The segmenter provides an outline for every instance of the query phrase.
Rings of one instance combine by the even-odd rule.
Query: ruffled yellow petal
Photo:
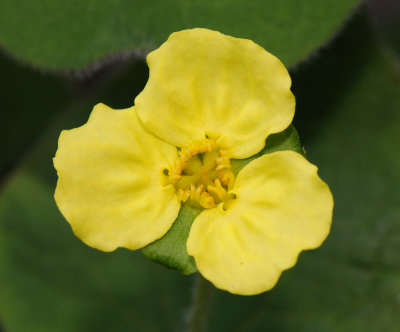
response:
[[[180,206],[172,185],[165,186],[163,182],[163,168],[170,168],[177,156],[176,148],[158,139],[144,129],[137,116],[135,109],[114,110],[102,104],[98,104],[93,110],[88,122],[82,127],[61,132],[58,150],[54,159],[54,164],[59,177],[55,195],[57,205],[71,226],[75,234],[88,245],[104,251],[111,251],[119,247],[134,249],[141,248],[164,235],[177,217]]]
[[[290,90],[291,80],[285,67],[278,59],[250,40],[236,38],[206,29],[195,29],[176,32],[158,49],[148,55],[147,60],[150,70],[150,76],[147,85],[134,101],[140,118],[148,129],[167,142],[180,147],[187,147],[191,142],[204,139],[205,135],[218,139],[219,146],[231,152],[233,158],[245,158],[253,155],[263,148],[267,135],[284,130],[291,122],[294,114],[295,100]]]
[[[233,190],[237,197],[225,212],[221,205],[217,208],[205,210],[194,220],[187,243],[188,253],[194,257],[198,268],[202,275],[213,283],[217,287],[237,294],[252,295],[271,289],[276,283],[281,273],[295,264],[299,254],[302,250],[315,248],[321,245],[329,232],[332,218],[333,201],[329,188],[317,175],[317,168],[300,155],[291,151],[283,151],[265,155],[251,162],[241,170],[236,179]]]

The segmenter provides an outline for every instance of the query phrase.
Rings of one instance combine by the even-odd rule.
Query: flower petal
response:
[[[58,150],[54,159],[54,164],[59,177],[55,195],[57,205],[71,226],[75,234],[88,245],[104,251],[111,251],[119,247],[134,249],[141,248],[164,235],[177,217],[180,206],[172,186],[163,186],[163,168],[170,168],[177,156],[176,148],[158,139],[144,129],[137,116],[135,109],[113,110],[103,104],[98,104],[94,108],[88,122],[80,128],[64,131],[60,135]]]
[[[248,164],[238,174],[233,190],[237,197],[225,212],[221,205],[216,208],[203,211],[195,220],[192,226],[187,243],[188,253],[194,257],[199,271],[217,287],[237,294],[252,295],[271,289],[276,283],[282,271],[291,267],[296,263],[298,255],[303,250],[319,247],[329,233],[332,215],[333,201],[329,188],[317,175],[317,168],[300,155],[291,151],[282,151],[264,155]]]
[[[204,139],[205,135],[219,139],[220,146],[231,152],[233,158],[245,158],[253,155],[263,148],[267,135],[284,130],[291,122],[294,114],[295,100],[290,90],[291,80],[285,67],[278,59],[250,40],[236,38],[206,29],[193,29],[175,33],[158,49],[148,55],[147,60],[150,70],[149,80],[143,91],[136,97],[135,104],[140,118],[148,129],[167,142],[180,147],[186,147],[193,141]]]

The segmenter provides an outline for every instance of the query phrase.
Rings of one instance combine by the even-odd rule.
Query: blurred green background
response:
[[[330,185],[335,198],[334,220],[330,237],[320,249],[301,254],[298,265],[284,273],[273,291],[251,297],[235,296],[216,289],[209,310],[208,331],[305,331],[309,332],[400,331],[400,3],[395,0],[372,0],[365,2],[353,0],[259,0],[255,1],[233,0],[164,0],[141,1],[117,0],[21,1],[3,0],[0,4],[0,40],[1,114],[0,147],[0,329],[9,332],[52,331],[182,331],[193,287],[193,276],[184,276],[145,259],[141,253],[120,249],[112,253],[103,253],[87,247],[75,237],[52,200],[57,176],[52,164],[60,131],[83,125],[95,103],[102,102],[114,108],[128,108],[147,81],[146,53],[160,45],[171,32],[192,27],[206,27],[239,37],[250,38],[280,58],[290,70],[297,103],[295,123],[310,160],[319,166],[321,177]]]

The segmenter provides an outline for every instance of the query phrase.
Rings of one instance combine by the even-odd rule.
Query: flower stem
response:
[[[214,288],[212,284],[205,279],[198,273],[196,279],[193,291],[193,295],[191,304],[186,325],[186,332],[201,332],[205,331],[208,313],[209,312],[210,304]]]

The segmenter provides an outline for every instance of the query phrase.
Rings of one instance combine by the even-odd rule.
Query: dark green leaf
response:
[[[0,45],[16,56],[39,66],[53,68],[61,68],[82,67],[106,55],[120,51],[133,50],[150,50],[160,46],[172,32],[188,28],[202,27],[220,31],[234,36],[252,39],[280,58],[288,66],[292,65],[305,57],[316,48],[328,40],[339,28],[344,20],[356,6],[359,0],[284,0],[255,1],[237,0],[209,0],[205,1],[191,0],[179,1],[153,0],[149,1],[135,0],[72,0],[68,1],[34,0],[2,0],[0,14]]]

